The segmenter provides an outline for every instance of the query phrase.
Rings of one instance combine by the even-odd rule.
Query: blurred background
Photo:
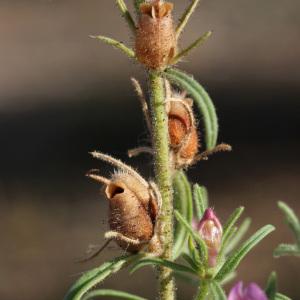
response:
[[[129,162],[125,154],[127,149],[147,143],[148,138],[139,105],[129,81],[130,76],[137,76],[145,84],[143,70],[118,52],[88,37],[89,34],[105,34],[132,45],[129,33],[112,0],[0,0],[0,62],[0,235],[0,300],[62,299],[69,286],[84,271],[121,252],[115,245],[107,249],[95,260],[86,264],[76,264],[75,260],[83,255],[89,244],[101,244],[106,226],[107,204],[100,196],[100,186],[88,180],[84,175],[90,168],[100,168],[106,176],[113,169],[98,161],[92,159],[87,152],[95,149],[110,153]],[[234,149],[233,153],[216,155],[206,162],[201,162],[188,172],[190,179],[208,187],[211,203],[224,221],[237,205],[246,205],[246,215],[253,219],[251,233],[268,222],[274,224],[278,230],[261,243],[241,264],[239,278],[264,285],[271,270],[275,270],[279,273],[280,291],[295,299],[299,294],[300,261],[295,258],[272,259],[272,251],[279,242],[292,242],[292,237],[275,202],[283,199],[300,214],[300,161],[299,157],[300,101],[300,20],[299,16],[300,4],[299,0],[252,0],[203,1],[186,30],[180,44],[182,48],[208,30],[214,30],[212,38],[179,66],[192,73],[207,89],[215,102],[220,120],[220,140],[231,144]],[[155,277],[151,269],[143,269],[130,277],[124,272],[106,281],[105,287],[118,288],[154,299],[156,290]],[[129,160],[144,176],[152,176],[149,156]],[[179,299],[191,299],[194,289],[184,284],[179,284]],[[177,19],[189,1],[175,0],[175,15]]]

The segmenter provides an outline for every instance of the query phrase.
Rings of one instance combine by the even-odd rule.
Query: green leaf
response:
[[[268,296],[268,300],[274,300],[276,299],[277,285],[277,277],[276,272],[272,272],[269,277],[268,280],[267,285],[265,289],[266,295]]]
[[[197,184],[196,183],[193,187],[193,196],[195,205],[195,209],[196,215],[198,220],[201,220],[205,211],[208,207],[208,196],[206,188],[204,186],[200,186]]]
[[[143,298],[126,292],[108,289],[98,289],[100,290],[95,290],[91,292],[89,292],[85,297],[84,295],[83,300],[89,300],[99,296],[102,297],[102,296],[109,297],[113,297],[121,299],[132,300],[146,300],[146,298]]]
[[[180,16],[179,22],[176,29],[176,38],[178,39],[180,35],[184,29],[188,22],[191,16],[195,10],[200,0],[192,0],[190,5],[187,8],[181,17]]]
[[[273,253],[274,257],[287,256],[300,256],[300,250],[298,246],[299,245],[293,244],[280,244],[274,251]]]
[[[294,212],[292,208],[289,207],[286,203],[279,201],[278,204],[278,206],[280,209],[285,215],[286,221],[293,232],[296,238],[297,242],[300,248],[300,223],[298,218]]]
[[[235,210],[231,215],[223,227],[223,233],[222,242],[222,246],[225,247],[229,237],[230,233],[230,232],[234,226],[244,210],[244,207],[240,207],[236,209]]]
[[[218,121],[215,108],[212,101],[210,97],[203,87],[190,75],[186,74],[186,73],[174,68],[170,68],[165,71],[165,75],[167,79],[181,88],[187,91],[189,95],[193,98],[197,105],[203,118],[204,125],[205,131],[205,138],[206,148],[209,150],[215,148],[217,142],[218,134]]]
[[[199,254],[199,250],[195,247],[195,244],[192,237],[190,236],[189,235],[188,242],[188,247],[190,256],[193,261],[195,265],[197,270],[198,270],[199,274],[203,271],[204,271],[206,264],[206,262],[202,260]]]
[[[199,285],[199,279],[196,279],[191,277],[185,273],[174,272],[174,276],[175,278],[185,282],[193,286],[198,287]]]
[[[250,218],[246,218],[242,223],[233,236],[229,240],[224,250],[224,253],[227,254],[231,252],[239,243],[242,239],[248,230],[251,224],[251,220]]]
[[[96,285],[101,282],[110,275],[117,272],[121,269],[126,266],[131,262],[141,256],[137,255],[131,255],[129,256],[125,256],[119,257],[103,264],[101,266],[88,271],[81,276],[70,289],[64,299],[65,300],[80,300],[83,295]]]
[[[95,35],[90,35],[90,38],[97,39],[120,50],[130,58],[135,58],[135,54],[134,51],[130,48],[126,46],[121,42],[111,38],[104,36],[100,35],[94,36]]]
[[[220,285],[223,286],[229,283],[235,278],[236,278],[237,274],[237,272],[232,272],[228,274],[222,279],[224,280],[220,281]]]
[[[275,300],[293,300],[287,296],[284,295],[280,293],[276,293]]]
[[[177,209],[188,221],[190,224],[192,221],[193,213],[193,209],[192,194],[190,185],[183,171],[177,171],[174,176],[173,182],[174,194],[174,203],[175,209]],[[177,223],[175,229],[174,236],[173,259],[177,259],[183,251],[185,251],[188,234],[186,228],[179,223]]]
[[[184,272],[193,274],[197,274],[197,272],[191,268],[187,266],[175,263],[171,261],[164,259],[158,258],[152,257],[154,258],[145,258],[138,261],[133,265],[130,272],[131,274],[138,270],[139,269],[145,266],[152,265],[157,265],[166,267],[178,272]]]
[[[211,36],[212,32],[213,31],[209,31],[207,32],[196,40],[190,45],[186,48],[177,54],[172,60],[170,64],[176,64],[182,59],[188,55],[194,49],[202,44]]]
[[[243,243],[241,247],[228,258],[215,277],[215,279],[219,281],[223,280],[225,276],[231,272],[235,271],[235,270],[241,261],[251,249],[255,246],[265,237],[275,229],[275,227],[271,225],[267,225],[260,229],[245,242]]]
[[[201,262],[205,265],[206,265],[208,258],[208,251],[205,243],[201,238],[199,234],[195,232],[191,226],[176,209],[174,212],[176,218],[187,230],[191,236],[198,246],[199,248],[199,253],[201,260]]]
[[[116,3],[120,11],[122,16],[126,21],[130,29],[132,30],[133,34],[135,34],[136,30],[135,22],[134,21],[124,1],[125,0],[116,0]]]
[[[225,293],[223,289],[219,283],[215,281],[212,281],[210,285],[211,294],[212,294],[214,300],[227,300],[226,294]]]
[[[188,255],[189,254],[183,253],[181,257],[197,272],[199,268],[198,267],[197,263],[194,260],[194,258],[192,258]]]

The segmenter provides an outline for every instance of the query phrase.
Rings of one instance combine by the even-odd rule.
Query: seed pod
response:
[[[118,173],[113,176],[110,183],[106,187],[105,192],[106,196],[109,201],[109,221],[110,229],[117,232],[130,239],[137,240],[140,242],[136,244],[128,244],[128,242],[121,239],[116,240],[121,248],[130,252],[137,252],[149,242],[153,236],[154,232],[154,224],[156,217],[156,210],[151,207],[150,202],[150,191],[133,177],[125,173]]]
[[[174,155],[174,163],[176,167],[180,167],[189,165],[193,162],[194,158],[198,152],[199,144],[199,140],[192,109],[192,103],[191,99],[185,98],[168,98],[168,124],[169,132],[170,146],[173,151]]]
[[[140,5],[140,14],[137,32],[136,31],[135,49],[138,60],[149,68],[154,69],[161,69],[165,68],[176,53],[176,39],[172,16],[173,3],[165,2],[158,0],[153,0]]]
[[[109,202],[109,223],[110,231],[105,234],[106,238],[115,240],[120,247],[128,252],[135,253],[139,251],[147,245],[151,243],[152,238],[154,237],[156,220],[158,212],[157,195],[157,191],[152,188],[138,173],[128,166],[117,160],[107,155],[97,152],[92,152],[93,156],[108,162],[121,170],[114,174],[108,179],[91,172],[87,175],[91,178],[106,185],[105,190],[105,195]],[[151,249],[155,248],[152,244]]]

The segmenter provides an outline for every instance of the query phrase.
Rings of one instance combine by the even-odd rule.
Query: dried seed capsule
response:
[[[195,157],[198,152],[199,144],[199,140],[196,126],[193,114],[192,107],[192,103],[191,99],[185,98],[182,99],[177,97],[172,96],[172,98],[167,99],[168,105],[168,126],[169,130],[170,146],[173,151],[174,155],[174,161],[175,167],[179,167],[186,166],[192,163]]]
[[[186,93],[177,94],[173,92],[170,83],[165,79],[166,99],[166,109],[168,116],[168,125],[170,146],[173,156],[172,160],[175,168],[183,168],[191,165],[200,160],[207,160],[209,155],[222,151],[231,151],[231,145],[221,143],[214,148],[210,149],[198,154],[200,147],[201,149],[200,138],[200,134],[197,130],[197,126],[192,108],[193,100],[186,97]]]
[[[166,67],[169,62],[176,54],[176,40],[174,27],[171,13],[173,8],[173,3],[165,2],[158,0],[153,0],[140,5],[140,17],[136,34],[135,46],[136,56],[141,63],[152,69],[162,69]]]
[[[147,182],[134,170],[120,161],[109,156],[98,152],[93,152],[92,155],[113,165],[118,167],[120,171],[116,172],[110,179],[105,178],[94,173],[89,173],[88,176],[106,185],[105,191],[105,195],[109,202],[109,221],[110,231],[105,234],[106,238],[115,240],[120,247],[126,251],[134,253],[139,251],[146,246],[153,251],[158,251],[157,246],[157,240],[153,238],[155,234],[155,228],[158,211],[158,200],[159,196],[157,190]]]
[[[109,201],[109,221],[110,229],[117,232],[130,239],[140,241],[137,243],[131,244],[124,240],[120,239],[116,239],[117,243],[125,250],[132,252],[137,252],[149,242],[153,236],[154,232],[154,224],[156,216],[150,205],[150,191],[133,177],[125,173],[120,173],[114,175],[104,191]]]

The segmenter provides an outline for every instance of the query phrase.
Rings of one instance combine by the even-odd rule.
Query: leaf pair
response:
[[[108,262],[103,263],[100,267],[95,268],[83,274],[73,285],[69,290],[67,294],[63,300],[81,300],[84,295],[91,289],[100,283],[109,276],[117,272],[123,268],[134,262],[141,257],[138,255],[127,255],[129,256],[124,256],[116,258]],[[98,293],[106,293],[107,295],[111,294],[111,291],[107,290],[102,292],[98,291]],[[124,298],[127,299],[140,300],[144,298]],[[127,294],[123,292],[116,292],[124,296]],[[88,294],[85,299],[89,299],[91,298]]]
[[[286,203],[282,202],[278,202],[278,206],[283,213],[284,213],[285,217],[287,223],[294,235],[296,242],[295,244],[281,244],[275,249],[273,253],[275,257],[286,256],[300,256],[300,224],[299,220],[297,216],[294,212],[292,208],[289,207]]]

